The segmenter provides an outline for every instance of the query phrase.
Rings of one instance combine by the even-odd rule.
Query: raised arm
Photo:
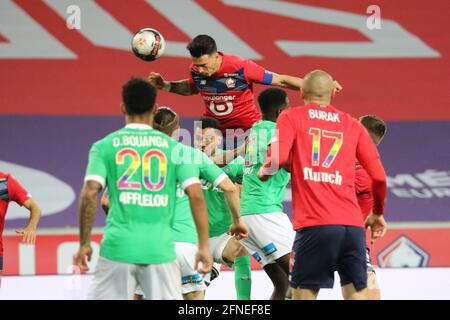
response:
[[[282,75],[274,73],[272,75],[272,85],[295,90],[299,90],[302,88],[303,84],[303,80],[302,78],[286,75]],[[340,92],[343,88],[338,81],[334,80],[335,87],[337,92]]]
[[[282,75],[274,73],[272,73],[272,80],[271,85],[277,86],[294,90],[300,90],[303,84],[303,80],[302,78],[286,75]]]
[[[164,80],[162,76],[159,73],[151,72],[148,77],[148,81],[157,89],[178,94],[187,96],[199,93],[195,86],[190,83],[187,79],[175,81],[168,81]]]

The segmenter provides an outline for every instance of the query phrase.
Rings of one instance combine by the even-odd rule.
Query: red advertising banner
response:
[[[450,239],[450,228],[427,229],[391,229],[384,238],[377,240],[374,244],[372,250],[373,263],[383,268],[396,267],[450,267],[450,250],[448,250],[448,239]],[[73,272],[72,257],[79,247],[78,234],[65,234],[63,235],[39,235],[35,246],[27,246],[20,243],[22,237],[9,235],[4,236],[4,275],[22,275],[69,274]],[[94,271],[98,257],[101,235],[96,233],[91,240],[94,252],[90,266],[90,272]],[[261,269],[260,265],[252,257],[252,269],[257,270]],[[222,265],[222,271],[230,269]]]

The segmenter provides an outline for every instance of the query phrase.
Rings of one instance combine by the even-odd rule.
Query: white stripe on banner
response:
[[[22,275],[34,275],[35,273],[35,247],[34,245],[30,245],[20,244],[19,247],[19,274]]]

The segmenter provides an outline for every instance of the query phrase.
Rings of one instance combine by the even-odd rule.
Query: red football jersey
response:
[[[376,148],[365,128],[356,119],[332,106],[319,106],[313,103],[303,107],[290,108],[281,113],[277,121],[277,127],[275,139],[271,145],[271,154],[265,163],[263,171],[272,172],[271,164],[275,168],[283,166],[290,156],[290,165],[293,202],[293,224],[295,230],[305,227],[321,225],[343,225],[364,227],[360,208],[355,195],[355,157],[365,167],[373,179],[375,204],[374,211],[379,214],[383,213],[384,200],[386,193],[386,177]]]
[[[267,71],[262,67],[250,60],[245,60],[233,55],[229,55],[218,52],[222,57],[222,62],[218,71],[211,77],[205,77],[199,74],[193,63],[190,68],[189,82],[197,88],[205,103],[205,109],[204,116],[216,118],[220,123],[223,134],[226,129],[235,129],[240,128],[244,130],[250,129],[255,122],[261,120],[261,113],[255,103],[253,92],[253,82],[259,83],[270,84],[272,81],[272,73]]]
[[[6,213],[8,208],[9,202],[13,201],[21,206],[31,197],[25,189],[20,185],[18,181],[11,176],[11,175],[0,172],[0,257],[3,256],[3,250],[2,235],[4,227]]]

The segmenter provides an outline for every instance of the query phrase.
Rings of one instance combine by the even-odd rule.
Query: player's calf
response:
[[[371,300],[379,300],[381,299],[380,288],[378,284],[377,278],[375,272],[369,271],[368,274],[367,288],[368,290],[368,299]]]

